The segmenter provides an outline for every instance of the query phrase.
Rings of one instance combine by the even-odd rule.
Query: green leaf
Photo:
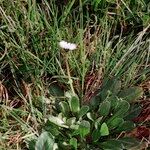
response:
[[[123,118],[116,118],[113,120],[108,124],[107,124],[110,129],[112,129],[116,128],[121,124],[124,122]]]
[[[130,108],[130,109],[128,113],[126,117],[125,115],[125,120],[131,120],[137,117],[140,113],[142,109],[142,108],[140,104],[133,104]]]
[[[95,117],[94,116],[91,112],[88,112],[87,115],[88,119],[91,119],[89,120],[94,121]]]
[[[69,101],[70,108],[73,113],[76,113],[80,111],[80,103],[78,97],[74,96],[73,95]]]
[[[86,115],[89,110],[89,106],[82,106],[79,112],[79,117],[84,117],[82,116]]]
[[[128,111],[130,107],[130,105],[127,101],[123,100],[119,100],[118,103],[117,107],[114,111],[114,114],[112,114],[112,117],[108,119],[107,124],[109,124],[116,118],[124,118],[125,115]]]
[[[117,99],[119,98],[114,95],[110,96],[107,100],[111,103],[111,109],[113,109],[113,110],[117,108],[118,102],[119,100]]]
[[[114,118],[119,117],[124,117],[124,116],[128,111],[130,107],[130,105],[127,101],[123,100],[119,100],[118,103],[117,108],[114,110],[115,112],[113,115]]]
[[[100,117],[95,120],[94,121],[94,125],[96,129],[98,129],[102,121],[103,117]]]
[[[68,128],[68,126],[64,124],[66,123],[61,119],[58,117],[54,117],[56,116],[49,115],[49,118],[48,118],[50,122],[51,122],[57,125],[58,126],[66,128]]]
[[[92,134],[92,138],[94,142],[97,142],[101,136],[100,130],[96,129],[95,129]]]
[[[56,136],[60,134],[59,126],[57,126],[53,123],[48,120],[47,121],[44,126],[43,129],[48,132],[49,132],[54,136]]]
[[[103,123],[101,126],[100,130],[100,134],[101,136],[105,136],[109,135],[109,131],[108,127],[106,123]]]
[[[47,132],[43,132],[38,138],[36,143],[35,146],[35,150],[52,150],[54,145],[54,141],[52,135]]]
[[[71,145],[72,145],[75,150],[77,150],[77,139],[75,138],[71,138],[69,142],[70,144]]]
[[[100,104],[99,108],[98,113],[99,111],[100,116],[104,116],[104,117],[108,115],[109,114],[111,105],[109,101],[104,101]]]
[[[135,101],[139,99],[143,94],[143,89],[140,87],[131,87],[129,88],[124,90],[119,93],[118,96],[119,97],[129,102],[130,103]]]
[[[107,99],[106,98],[109,94],[114,95],[118,94],[119,90],[120,92],[121,86],[121,80],[120,82],[117,78],[113,78],[109,80],[108,80],[106,84],[102,87],[102,90],[100,94],[102,99],[103,100]]]
[[[129,121],[126,121],[124,122],[118,126],[118,127],[115,131],[119,132],[124,131],[130,131],[135,128],[135,124],[133,122]]]
[[[132,138],[131,138],[125,137],[127,138],[122,138],[115,140],[116,139],[108,140],[107,141],[100,144],[102,146],[100,147],[106,150],[119,150],[128,149],[136,147],[140,145],[140,141],[139,143],[136,139]]]
[[[99,105],[101,101],[100,95],[98,93],[96,96],[92,97],[90,104],[91,104],[92,108],[92,109],[96,109]]]
[[[82,123],[79,124],[79,128],[78,131],[81,137],[84,138],[90,131],[90,123],[87,121],[84,120],[80,122]]]
[[[73,124],[70,126],[70,129],[77,130],[79,127],[79,125]]]
[[[72,117],[68,119],[67,118],[66,124],[69,126],[73,125],[76,121],[76,117]]]
[[[66,116],[67,116],[70,110],[68,103],[64,101],[60,102],[59,104],[61,108],[61,112]]]
[[[101,143],[101,148],[105,150],[123,150],[123,147],[119,141],[115,140],[108,140],[105,142]]]
[[[64,96],[64,91],[59,87],[57,83],[54,83],[49,86],[49,91],[51,95],[59,97],[57,96]]]
[[[65,92],[65,97],[68,97],[66,98],[71,99],[74,95],[75,94],[71,92],[73,91],[69,91]]]

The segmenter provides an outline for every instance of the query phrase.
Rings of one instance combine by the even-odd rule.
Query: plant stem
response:
[[[75,94],[75,90],[74,92],[73,84],[71,83],[73,83],[71,78],[69,66],[68,61],[68,54],[67,52],[65,61],[66,65],[67,73],[69,81],[68,82],[70,85],[71,90],[73,94],[74,96]]]

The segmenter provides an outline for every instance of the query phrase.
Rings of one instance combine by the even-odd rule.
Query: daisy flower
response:
[[[59,46],[64,49],[73,50],[75,50],[77,47],[77,45],[73,43],[69,43],[63,40],[59,42]]]

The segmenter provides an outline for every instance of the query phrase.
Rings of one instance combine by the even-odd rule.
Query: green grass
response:
[[[87,84],[86,78],[88,75],[92,76],[102,69],[101,77],[96,76],[94,82],[97,83],[97,90],[101,85],[98,80],[105,82],[108,78],[116,76],[123,81],[123,88],[139,84],[150,77],[150,50],[149,32],[150,30],[149,19],[148,1],[134,1],[133,4],[128,1],[120,1],[116,7],[116,1],[111,3],[104,0],[100,3],[91,3],[90,1],[78,2],[74,0],[60,10],[53,0],[49,3],[45,0],[41,4],[34,1],[1,0],[0,5],[0,86],[2,90],[0,94],[1,98],[0,115],[0,141],[1,149],[25,149],[27,140],[34,136],[38,136],[40,132],[46,115],[52,112],[51,104],[57,97],[50,94],[49,87],[54,81],[65,91],[69,90],[72,88],[81,99],[85,96],[85,91]],[[67,53],[59,47],[58,42],[64,40],[75,43],[78,45],[77,50]],[[68,57],[67,61],[69,68],[66,67],[66,57]],[[91,11],[87,11],[86,6],[88,6]],[[72,84],[67,82],[72,80]]]

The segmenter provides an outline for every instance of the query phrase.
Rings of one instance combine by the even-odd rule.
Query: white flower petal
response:
[[[68,49],[73,50],[77,48],[76,44],[69,44],[69,45]]]
[[[59,46],[62,48],[70,50],[73,50],[77,48],[77,45],[73,43],[66,43],[68,42],[61,40],[63,41],[59,42]]]
[[[62,48],[66,49],[68,44],[66,41],[61,41],[60,43],[59,41],[59,46]]]

